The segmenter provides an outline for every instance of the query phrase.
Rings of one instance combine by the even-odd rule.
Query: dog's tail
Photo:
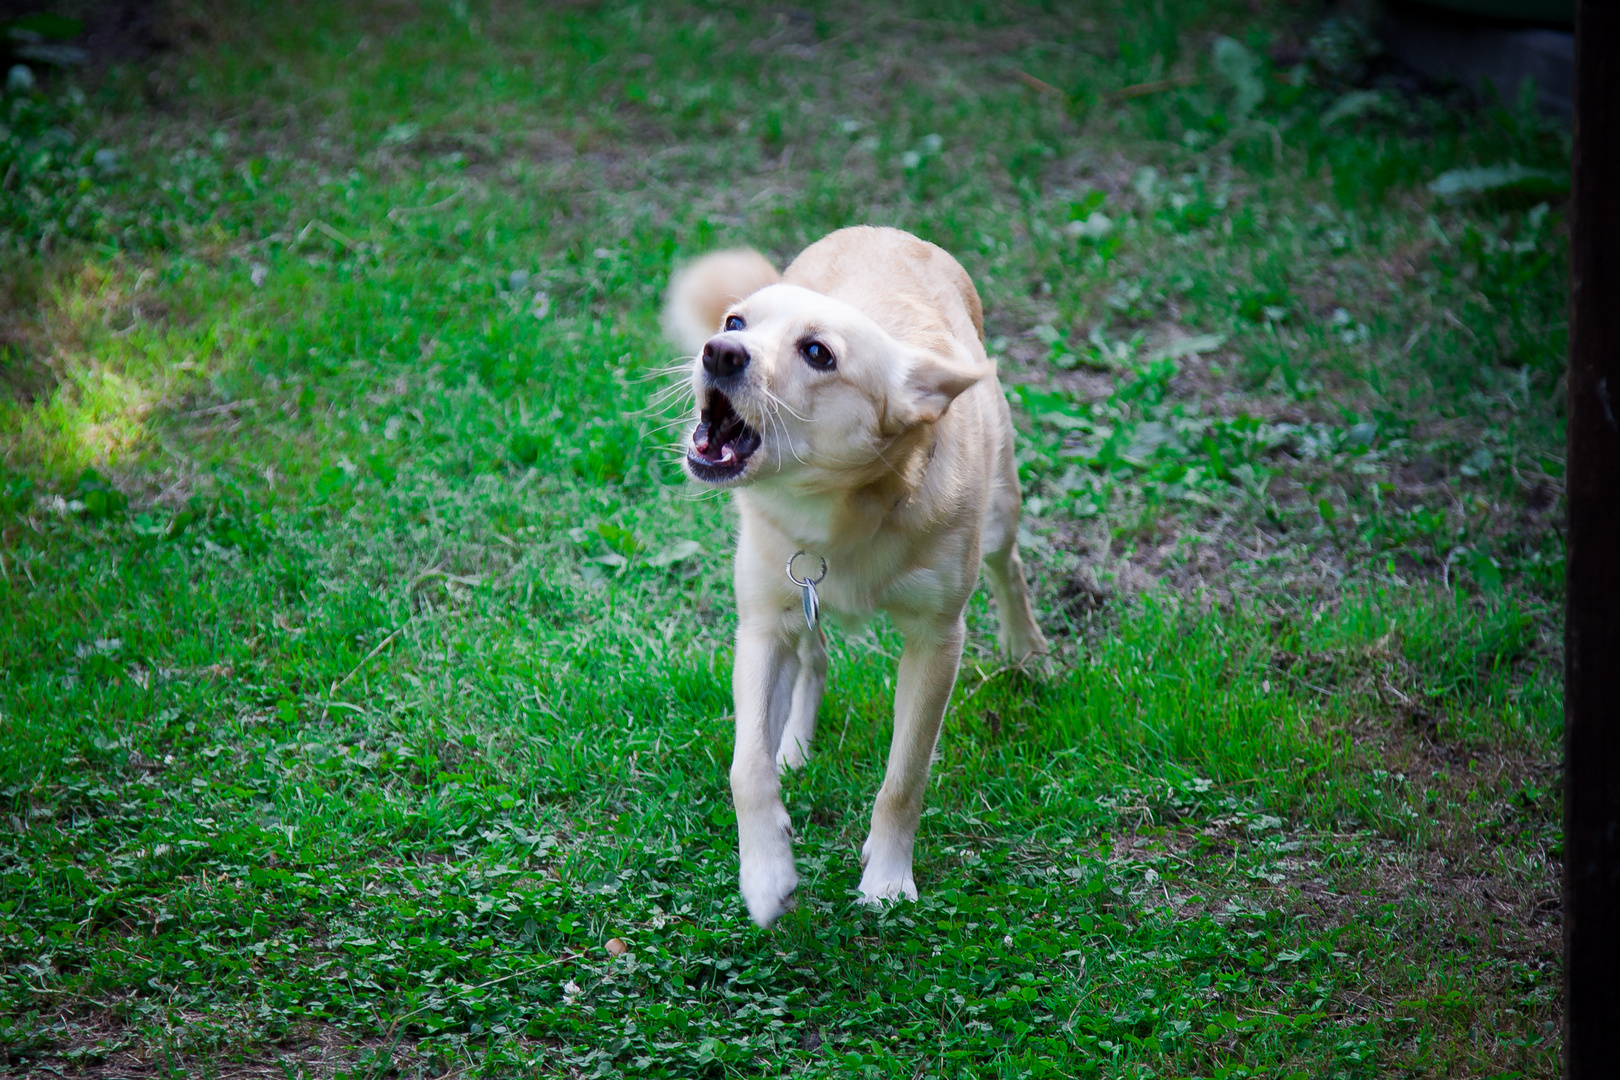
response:
[[[733,249],[709,254],[677,270],[670,281],[662,316],[662,327],[671,341],[688,353],[699,353],[707,340],[720,330],[720,323],[726,309],[759,289],[780,281],[781,274],[762,255],[750,249]]]

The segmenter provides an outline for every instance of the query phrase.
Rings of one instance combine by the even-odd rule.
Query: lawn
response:
[[[1562,535],[1569,133],[1518,102],[1420,83],[1382,60],[1362,29],[1315,6],[1224,2],[830,5],[419,3],[218,5],[179,0],[146,9],[146,37],[9,83],[0,104],[0,1067],[20,1076],[345,1076],[1553,1077],[1558,1073]],[[729,787],[732,512],[681,480],[682,401],[656,316],[672,265],[720,245],[752,244],[780,263],[829,230],[859,222],[904,227],[954,252],[976,281],[1019,432],[1026,554],[1053,655],[1025,671],[995,655],[993,609],[979,595],[918,842],[919,901],[872,912],[854,903],[859,848],[886,752],[898,636],[886,622],[835,637],[819,745],[783,793],[799,837],[800,905],[767,933],[752,926],[738,895]]]

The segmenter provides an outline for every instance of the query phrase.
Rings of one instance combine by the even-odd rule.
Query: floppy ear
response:
[[[884,425],[888,434],[895,434],[917,424],[937,422],[955,398],[981,379],[994,374],[993,364],[973,360],[957,350],[910,349],[908,366],[898,386],[891,394]]]

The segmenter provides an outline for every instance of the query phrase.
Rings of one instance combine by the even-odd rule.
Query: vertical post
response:
[[[1564,924],[1566,1078],[1570,1080],[1603,1080],[1620,1075],[1620,5],[1611,0],[1579,0],[1577,13],[1571,246],[1572,255],[1567,474],[1568,524],[1566,618]]]

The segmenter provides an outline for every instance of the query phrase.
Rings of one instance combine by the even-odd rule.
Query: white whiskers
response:
[[[766,387],[760,386],[761,391],[767,398],[802,422],[807,423],[814,423],[811,419],[801,415],[794,410],[784,401]]]
[[[795,443],[781,419],[778,408],[784,408],[797,417],[797,415],[774,395],[766,391],[767,397],[776,404],[769,405],[767,412],[779,433],[779,440],[784,444],[789,452],[800,465],[810,465],[798,452]]]

